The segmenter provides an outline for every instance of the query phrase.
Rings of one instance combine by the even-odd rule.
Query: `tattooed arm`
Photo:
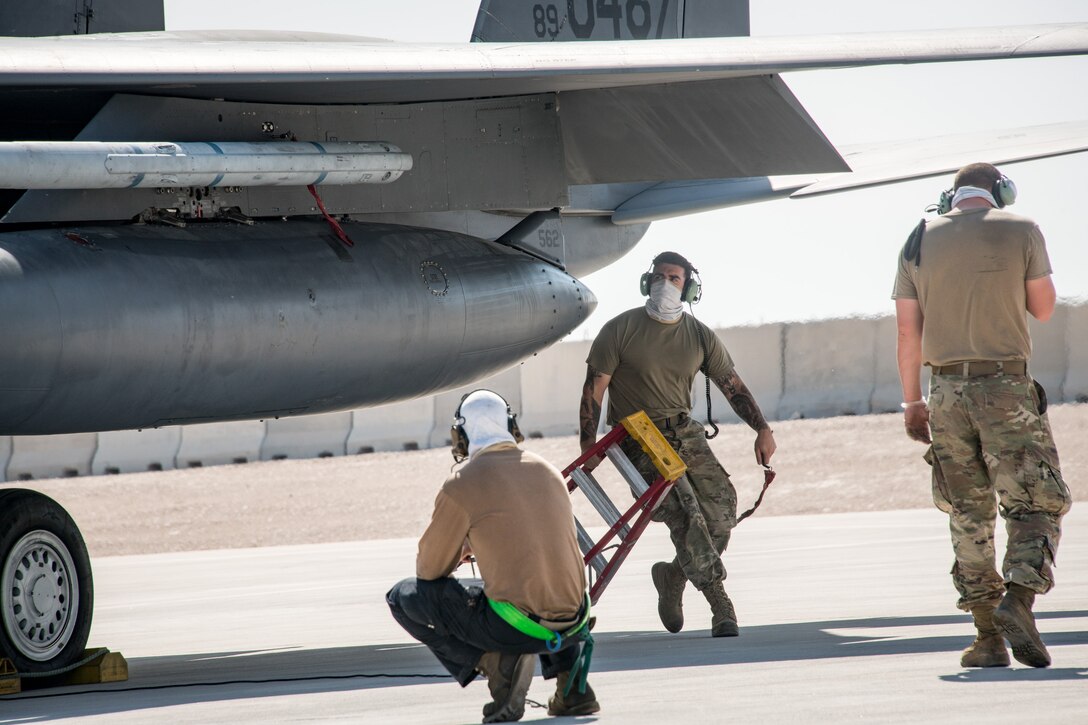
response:
[[[734,369],[725,374],[711,379],[722,392],[736,414],[757,433],[755,444],[755,454],[757,462],[762,465],[769,465],[776,448],[773,434],[752,394]]]
[[[603,397],[612,376],[597,371],[591,366],[587,366],[587,374],[581,397],[579,418],[580,444],[582,452],[588,450],[596,441],[596,433],[600,420]]]

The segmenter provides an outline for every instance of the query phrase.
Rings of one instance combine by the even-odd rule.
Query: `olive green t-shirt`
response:
[[[1025,281],[1046,276],[1052,272],[1042,233],[1033,220],[998,209],[957,209],[929,222],[922,238],[919,264],[904,259],[901,252],[892,298],[918,299],[924,317],[922,341],[923,364],[934,366],[977,360],[1029,360],[1031,345],[1027,324]]]
[[[642,306],[620,314],[605,324],[592,344],[586,363],[599,372],[610,375],[607,423],[613,425],[626,416],[643,409],[653,421],[691,411],[692,380],[703,362],[703,352],[696,326],[702,329],[708,356],[708,370],[712,378],[724,376],[735,368],[730,355],[715,333],[687,313],[677,322],[669,325],[650,318]]]

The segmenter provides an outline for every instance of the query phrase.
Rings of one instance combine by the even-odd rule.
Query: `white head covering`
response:
[[[649,299],[646,302],[646,311],[650,317],[660,322],[670,323],[679,319],[683,312],[683,304],[681,300],[682,290],[663,278],[651,284]]]
[[[998,208],[998,204],[990,191],[977,187],[965,185],[956,190],[951,203],[951,207],[955,207],[959,202],[969,198],[982,198],[989,202],[994,208]]]
[[[463,401],[460,407],[461,416],[465,421],[463,426],[469,441],[468,451],[470,458],[477,452],[492,445],[503,442],[517,443],[508,428],[507,404],[499,395],[487,390],[480,390],[472,393]]]

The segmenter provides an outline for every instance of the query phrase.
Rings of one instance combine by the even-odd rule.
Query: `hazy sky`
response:
[[[641,302],[636,281],[656,253],[669,248],[685,254],[701,270],[706,294],[694,313],[714,326],[892,313],[890,294],[896,253],[924,210],[950,182],[951,178],[924,180],[804,200],[780,200],[655,223],[635,250],[611,267],[584,278],[601,300],[597,311],[571,338],[590,336],[610,317]],[[791,73],[783,77],[829,139],[838,145],[1088,119],[1088,57],[886,67]],[[471,0],[232,0],[166,0],[167,29],[232,28],[315,30],[375,36],[407,41],[465,42],[471,32],[478,3]],[[751,0],[752,34],[760,36],[1060,22],[1088,22],[1088,0],[988,0],[984,3],[925,0],[892,3],[875,0]],[[1080,208],[1088,189],[1088,153],[1007,166],[1004,170],[1019,186],[1019,199],[1013,210],[1037,219],[1046,236],[1060,297],[1088,298],[1088,217]]]

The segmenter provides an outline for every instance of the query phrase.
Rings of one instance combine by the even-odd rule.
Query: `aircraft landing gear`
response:
[[[9,658],[19,673],[42,673],[66,667],[81,658],[88,639],[93,610],[93,579],[86,545],[73,520],[61,506],[47,496],[25,489],[0,490],[0,658]]]

